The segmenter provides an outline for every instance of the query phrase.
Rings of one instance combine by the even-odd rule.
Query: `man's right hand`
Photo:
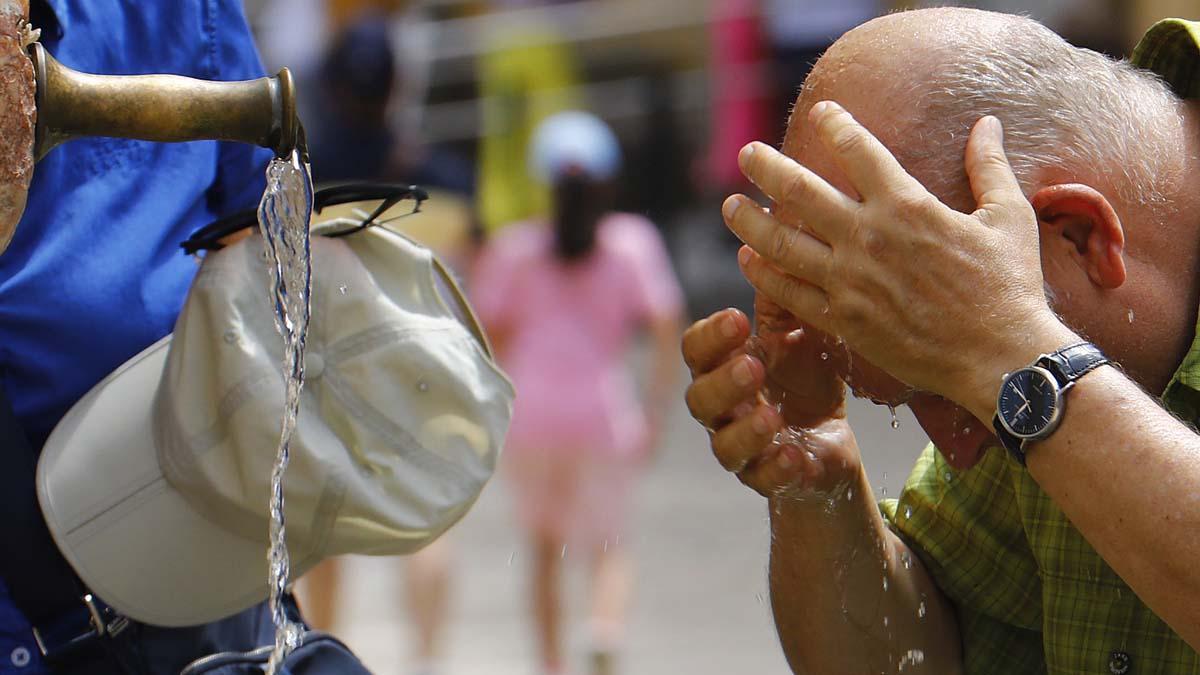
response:
[[[837,374],[844,366],[845,351],[825,334],[805,329],[776,306],[760,299],[756,303],[757,335],[751,340],[750,322],[746,315],[735,309],[723,310],[693,324],[683,335],[683,355],[694,379],[685,397],[691,414],[709,431],[714,454],[723,467],[760,494],[770,498],[825,497],[853,481],[861,471],[861,459],[851,431],[844,418],[844,386]]]

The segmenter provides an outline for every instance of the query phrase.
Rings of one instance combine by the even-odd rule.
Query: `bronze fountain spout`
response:
[[[296,150],[307,162],[307,148],[303,129],[297,117],[295,83],[286,67],[275,76],[246,81],[215,82],[174,75],[111,76],[82,73],[64,66],[45,50],[28,27],[24,29],[22,41],[28,44],[26,71],[32,63],[32,106],[15,99],[13,111],[0,111],[6,121],[17,120],[17,132],[8,140],[0,172],[0,255],[7,248],[23,211],[33,165],[60,143],[87,136],[102,136],[164,142],[219,140],[243,142],[273,149],[277,157],[287,158]],[[1,54],[0,68],[23,70],[12,54]],[[25,120],[25,134],[32,130],[31,148],[20,136],[22,114]]]
[[[30,45],[36,83],[36,123],[34,157],[36,162],[58,144],[84,136],[104,136],[166,142],[201,140],[239,141],[273,149],[278,157],[287,157],[297,148],[304,152],[303,134],[297,117],[295,87],[291,74],[285,67],[276,76],[236,82],[215,82],[174,75],[107,76],[82,73],[63,66],[38,43]]]

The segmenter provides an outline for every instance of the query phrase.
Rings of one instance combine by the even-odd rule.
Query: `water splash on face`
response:
[[[277,329],[284,341],[285,405],[279,442],[271,478],[269,571],[270,609],[275,628],[275,643],[267,667],[267,675],[275,675],[286,656],[301,643],[302,628],[289,620],[282,603],[290,575],[290,560],[286,543],[283,480],[289,458],[289,444],[296,425],[300,394],[304,379],[304,351],[310,312],[311,273],[309,222],[313,206],[313,191],[308,165],[294,152],[289,159],[273,159],[267,168],[267,186],[258,210],[259,223],[269,261],[271,295]]]

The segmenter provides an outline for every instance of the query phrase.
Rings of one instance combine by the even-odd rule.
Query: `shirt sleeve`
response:
[[[972,469],[960,472],[947,464],[932,443],[924,449],[898,500],[885,500],[880,506],[891,528],[910,546],[956,609],[968,673],[1045,672],[1042,639],[1042,591],[1037,562],[1024,531],[1006,453],[994,448]],[[994,660],[1001,653],[1005,659]]]
[[[215,212],[224,215],[256,206],[265,187],[265,168],[272,156],[272,150],[244,143],[232,142],[219,142],[217,174],[207,196]],[[209,34],[213,44],[214,62],[214,79],[225,81],[254,79],[265,76],[265,72],[240,2],[233,0],[221,0],[210,7],[213,14],[210,21],[216,28]]]
[[[504,231],[493,235],[475,262],[469,278],[469,294],[471,302],[480,320],[488,330],[496,330],[511,322],[515,306],[515,276],[520,267],[513,240],[520,226],[512,226]]]

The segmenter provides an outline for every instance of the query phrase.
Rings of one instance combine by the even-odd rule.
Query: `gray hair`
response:
[[[1178,144],[1184,129],[1181,103],[1168,87],[1152,74],[1086,49],[1074,48],[1044,26],[1028,19],[1012,17],[997,29],[964,30],[936,49],[946,50],[926,80],[914,85],[915,113],[912,125],[902,131],[916,136],[906,145],[906,168],[926,182],[969,200],[959,163],[946,163],[946,147],[961,151],[972,126],[985,113],[997,116],[1005,125],[1006,148],[1011,164],[1027,193],[1036,188],[1037,177],[1051,171],[1094,185],[1127,205],[1160,211],[1182,187],[1186,166]]]

